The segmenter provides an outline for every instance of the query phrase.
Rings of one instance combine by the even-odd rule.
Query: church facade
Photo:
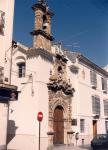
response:
[[[38,112],[43,112],[43,119],[41,123],[41,131],[40,135],[41,143],[41,149],[43,150],[48,149],[52,147],[56,144],[79,145],[86,144],[90,144],[91,139],[98,133],[106,133],[108,130],[108,92],[107,87],[108,73],[107,66],[105,71],[105,69],[101,68],[79,53],[63,50],[60,44],[53,44],[54,39],[51,33],[51,19],[54,14],[49,8],[45,1],[39,0],[32,8],[35,14],[35,25],[34,29],[31,33],[33,36],[33,47],[27,47],[21,43],[17,43],[17,47],[13,49],[12,54],[11,84],[15,84],[18,88],[18,100],[10,102],[7,141],[8,149],[28,150],[31,149],[33,150],[38,149],[39,135],[39,123],[37,117]],[[8,67],[8,60],[7,65]]]

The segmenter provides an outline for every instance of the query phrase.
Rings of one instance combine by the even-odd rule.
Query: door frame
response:
[[[59,144],[64,144],[64,110],[62,106],[57,106],[54,111],[53,118],[54,116],[53,121],[53,129],[55,133],[54,135],[53,142],[54,145]]]
[[[93,137],[97,135],[97,120],[92,120],[93,132]]]

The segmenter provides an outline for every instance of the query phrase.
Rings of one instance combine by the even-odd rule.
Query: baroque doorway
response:
[[[57,106],[54,111],[54,118],[53,122],[54,136],[53,143],[56,144],[64,144],[64,121],[63,117],[64,119],[63,114],[63,107],[61,106]]]

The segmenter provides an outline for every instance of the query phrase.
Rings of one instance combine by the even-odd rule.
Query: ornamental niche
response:
[[[70,83],[69,82],[68,80],[67,82],[66,73],[66,68],[67,60],[64,55],[60,54],[56,54],[56,57],[54,65],[54,74],[51,73],[50,80],[49,78],[50,82],[48,84],[48,89],[52,91],[53,91],[56,95],[58,91],[62,91],[63,93],[64,94],[68,96],[68,95],[73,96],[74,89],[72,88]]]

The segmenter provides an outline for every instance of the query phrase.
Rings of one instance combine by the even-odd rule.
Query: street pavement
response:
[[[69,146],[65,145],[63,146],[54,146],[52,150],[92,150],[89,145],[85,146]]]

